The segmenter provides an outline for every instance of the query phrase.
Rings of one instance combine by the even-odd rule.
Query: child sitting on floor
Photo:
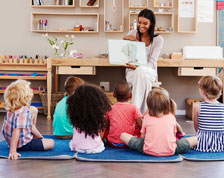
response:
[[[176,139],[179,139],[185,136],[186,135],[183,130],[181,126],[177,121],[176,123],[177,131],[176,135]],[[177,108],[176,103],[174,100],[170,98],[170,113],[174,115],[176,118],[176,106]],[[155,89],[162,90],[160,91],[166,92],[167,92],[167,91],[160,87],[156,87]],[[147,111],[144,115],[148,113],[148,109]],[[169,95],[168,92],[167,95]]]
[[[194,149],[198,151],[205,152],[223,152],[224,150],[224,104],[217,101],[221,94],[222,87],[222,83],[220,79],[218,77],[214,76],[205,76],[200,79],[198,83],[199,87],[199,92],[201,96],[204,100],[204,102],[199,102],[194,104],[193,113],[194,111],[194,127],[197,133],[198,144],[197,145]]]
[[[67,106],[66,102],[69,96],[73,95],[76,89],[77,88],[85,83],[84,82],[81,78],[71,76],[67,78],[65,82],[65,87],[66,95],[56,106],[53,117],[54,118],[53,123],[53,134],[56,138],[63,139],[71,139],[73,134],[73,127],[67,114]]]
[[[170,101],[168,93],[164,88],[163,90],[155,88],[150,91],[147,100],[147,104],[149,113],[144,116],[141,132],[142,134],[142,138],[138,138],[131,135],[127,133],[122,133],[120,139],[132,149],[136,150],[142,153],[151,155],[156,156],[169,156],[185,152],[197,144],[197,137],[190,137],[185,139],[181,139],[176,141],[176,119],[174,115],[170,113]]]
[[[5,117],[2,129],[3,135],[10,148],[9,155],[8,159],[18,159],[19,156],[22,156],[16,151],[40,151],[52,149],[54,146],[54,141],[51,139],[44,139],[36,127],[36,122],[38,110],[34,107],[30,106],[31,101],[33,96],[33,92],[30,86],[30,82],[23,80],[18,80],[13,82],[7,87],[5,92],[4,97],[7,113]]]
[[[83,85],[78,87],[73,95],[69,97],[67,101],[68,107],[67,112],[74,129],[73,130],[74,132],[73,137],[70,143],[70,147],[72,151],[76,151],[82,153],[97,153],[101,152],[105,149],[104,144],[100,136],[100,132],[105,129],[105,116],[107,112],[111,110],[110,102],[106,95],[104,94],[103,90],[96,86],[92,85]]]
[[[124,81],[120,81],[115,87],[113,96],[114,95],[116,98],[118,102],[116,104],[112,105],[112,109],[111,111],[107,113],[106,119],[106,128],[110,130],[109,131],[108,135],[106,134],[105,133],[105,137],[107,140],[108,145],[112,147],[119,148],[127,147],[121,140],[120,142],[120,137],[121,133],[125,132],[131,134],[131,135],[135,135],[135,122],[140,129],[142,125],[142,115],[140,111],[135,105],[128,103],[128,100],[132,98],[132,95],[130,86],[128,82]]]

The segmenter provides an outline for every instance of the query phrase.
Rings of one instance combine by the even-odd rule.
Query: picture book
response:
[[[125,40],[108,40],[109,46],[109,58],[110,64],[125,65],[128,63],[136,65],[146,65],[147,63],[147,59],[145,43],[144,42],[140,42]]]

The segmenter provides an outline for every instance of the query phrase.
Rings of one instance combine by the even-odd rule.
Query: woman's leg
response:
[[[152,88],[152,82],[155,81],[156,77],[156,73],[155,70],[152,69],[147,67],[138,67],[134,70],[127,70],[126,75],[126,80],[132,84],[133,86],[132,91],[133,95],[133,99],[132,100],[134,105],[136,105],[140,110],[143,114],[147,109],[147,107],[146,100],[149,92]]]

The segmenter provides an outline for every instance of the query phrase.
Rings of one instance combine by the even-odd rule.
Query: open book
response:
[[[110,64],[124,65],[127,63],[133,64],[136,65],[147,65],[146,49],[145,44],[144,42],[138,42],[126,40],[108,40],[109,46],[109,58]]]

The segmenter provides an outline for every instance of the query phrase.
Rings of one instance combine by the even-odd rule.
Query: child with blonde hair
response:
[[[120,139],[132,149],[136,150],[142,153],[151,155],[156,156],[170,156],[176,154],[182,153],[187,151],[193,146],[197,145],[197,137],[191,137],[184,139],[176,140],[177,125],[175,116],[170,112],[170,104],[171,106],[169,95],[165,89],[161,89],[155,88],[150,91],[147,99],[148,113],[144,117],[141,131],[142,137],[138,138],[126,133],[122,133]]]
[[[67,101],[68,107],[67,112],[71,122],[73,126],[73,130],[74,132],[73,137],[70,143],[70,147],[71,151],[75,151],[83,153],[97,153],[101,152],[105,149],[103,141],[101,139],[100,132],[105,129],[105,116],[107,112],[111,110],[110,101],[104,93],[102,89],[94,85],[85,85],[78,87],[73,95],[69,97]]]
[[[54,146],[54,141],[51,139],[44,139],[36,127],[36,123],[38,111],[37,108],[30,106],[33,95],[33,92],[28,81],[19,79],[19,80],[12,82],[6,89],[4,95],[4,99],[6,107],[7,113],[5,117],[2,129],[3,135],[10,148],[9,155],[8,159],[18,159],[21,155],[16,151],[40,151],[52,149]]]
[[[112,105],[112,109],[111,111],[107,113],[106,119],[107,119],[106,125],[108,129],[109,130],[108,135],[105,135],[107,140],[108,145],[112,147],[119,148],[127,147],[128,146],[124,145],[122,141],[120,141],[120,136],[122,132],[126,132],[132,135],[135,134],[135,123],[140,129],[142,125],[142,115],[140,111],[135,105],[128,103],[128,100],[132,98],[132,96],[131,87],[129,83],[125,81],[121,81],[116,84],[113,95],[114,95],[118,102],[116,104]]]
[[[73,127],[67,114],[67,105],[66,103],[69,96],[73,95],[76,89],[77,88],[85,83],[84,82],[81,78],[80,78],[71,76],[66,79],[65,84],[66,95],[62,100],[57,103],[54,113],[53,118],[54,118],[53,123],[53,134],[56,138],[63,139],[71,139],[73,134]]]
[[[199,103],[199,102],[194,104],[193,113],[194,111],[194,126],[195,130],[197,133],[198,144],[197,145],[194,149],[198,151],[205,152],[220,152],[224,151],[224,105],[223,103],[219,103],[217,100],[221,94],[222,87],[222,83],[220,79],[218,77],[214,76],[205,76],[200,79],[198,83],[199,87],[199,92],[204,101]]]

